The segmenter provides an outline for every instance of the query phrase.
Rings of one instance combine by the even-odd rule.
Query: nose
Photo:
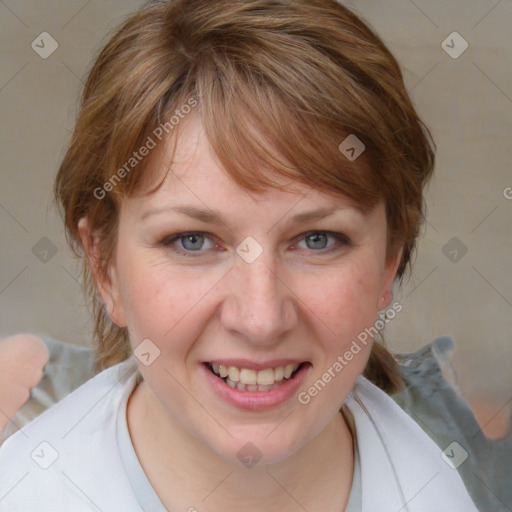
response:
[[[264,252],[256,261],[249,263],[238,257],[232,270],[227,277],[227,294],[222,304],[221,321],[224,329],[232,335],[243,339],[249,344],[256,346],[271,346],[277,344],[296,324],[298,318],[296,296],[291,286],[286,281],[275,262],[272,256],[266,256]]]

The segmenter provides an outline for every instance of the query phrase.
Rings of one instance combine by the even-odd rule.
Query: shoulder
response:
[[[104,509],[99,503],[107,503],[113,487],[119,490],[116,509],[122,509],[123,495],[131,495],[117,450],[116,431],[117,412],[122,398],[136,375],[136,366],[133,360],[128,360],[98,374],[10,437],[0,446],[0,511],[51,510],[55,512],[71,507],[75,511]]]
[[[387,496],[390,509],[403,507],[412,512],[429,512],[435,505],[437,512],[478,512],[457,471],[442,456],[442,451],[414,420],[407,415],[388,395],[361,375],[346,401],[347,406],[354,416],[358,448],[361,461],[363,493],[364,499],[371,501],[377,496]],[[383,505],[376,502],[367,503],[369,510]]]

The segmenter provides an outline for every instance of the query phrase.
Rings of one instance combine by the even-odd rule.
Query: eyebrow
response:
[[[175,212],[183,214],[201,221],[205,223],[216,224],[222,224],[227,225],[222,216],[218,213],[214,211],[190,206],[161,207],[151,208],[142,214],[140,220],[142,221],[151,216],[169,212]],[[297,214],[291,218],[291,223],[296,224],[323,219],[338,211],[346,209],[342,207],[330,207],[332,208],[327,208],[310,211]]]

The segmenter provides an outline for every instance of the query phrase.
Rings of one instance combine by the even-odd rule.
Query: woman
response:
[[[385,394],[402,387],[396,361],[373,337],[402,305],[392,299],[393,283],[406,274],[422,217],[424,188],[434,168],[433,145],[406,92],[398,65],[379,38],[355,14],[333,1],[191,1],[150,2],[125,21],[100,54],[89,75],[71,144],[54,185],[72,248],[84,259],[84,277],[96,322],[98,375],[4,442],[0,452],[0,510],[263,510],[476,511],[460,477],[425,433]]]

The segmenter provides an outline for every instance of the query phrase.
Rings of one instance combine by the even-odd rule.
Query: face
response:
[[[171,169],[160,188],[149,195],[125,198],[121,208],[116,253],[108,281],[100,286],[112,320],[120,326],[127,326],[133,348],[146,354],[138,363],[146,384],[174,427],[195,436],[214,452],[236,462],[238,452],[248,441],[257,447],[266,463],[279,461],[301,449],[332,421],[366,364],[372,343],[353,345],[362,331],[374,325],[379,311],[389,305],[398,258],[386,263],[386,219],[383,203],[366,216],[346,198],[329,196],[299,184],[291,192],[269,189],[257,196],[239,189],[215,161],[199,122],[193,119],[181,132]],[[327,215],[310,213],[331,210]],[[152,165],[162,165],[163,160],[155,160]],[[344,357],[352,349],[353,358]]]

